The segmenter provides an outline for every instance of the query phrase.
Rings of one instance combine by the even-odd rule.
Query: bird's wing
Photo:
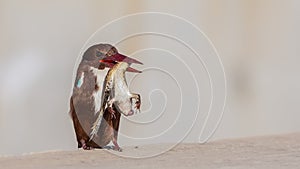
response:
[[[82,139],[86,141],[88,141],[89,137],[87,133],[89,133],[91,129],[91,125],[95,122],[96,118],[94,115],[95,113],[95,100],[93,96],[95,90],[96,82],[94,73],[90,71],[90,66],[84,64],[80,64],[78,68],[76,78],[74,83],[73,90],[70,102],[70,112],[74,126],[75,131],[77,140],[80,148],[81,146],[80,140]],[[83,83],[79,86],[75,85],[81,77],[82,74],[84,74]],[[105,78],[105,73],[104,75],[102,78]]]
[[[109,71],[105,79],[103,86],[102,94],[101,105],[100,111],[98,116],[91,129],[92,129],[91,133],[90,134],[90,140],[92,140],[95,135],[98,131],[100,127],[104,112],[106,105],[107,105],[110,94],[113,84],[113,79],[110,73]]]

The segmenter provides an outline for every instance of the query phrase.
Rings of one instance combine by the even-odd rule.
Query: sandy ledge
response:
[[[283,135],[258,137],[215,141],[205,144],[181,144],[170,150],[160,155],[148,158],[136,159],[121,157],[106,150],[99,150],[85,151],[81,150],[75,151],[64,151],[37,153],[26,155],[0,158],[0,169],[18,169],[22,168],[31,169],[70,169],[79,169],[83,168],[87,169],[102,168],[108,169],[113,168],[154,168],[152,169],[165,168],[181,169],[185,168],[226,169],[232,168],[237,169],[253,169],[257,168],[262,169],[295,169],[300,167],[300,133]],[[150,145],[138,147],[125,147],[121,154],[138,156],[149,155],[161,152],[173,145],[170,144],[163,144],[159,145]]]

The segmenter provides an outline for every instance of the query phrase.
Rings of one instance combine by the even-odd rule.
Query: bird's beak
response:
[[[104,58],[103,61],[107,61],[105,60],[111,61],[122,62],[126,62],[130,64],[134,63],[139,64],[143,64],[142,62],[138,61],[135,59],[129,57],[122,54],[117,53],[117,54],[109,56]]]
[[[112,67],[118,62],[126,62],[130,64],[134,63],[139,64],[143,64],[143,63],[137,60],[121,54],[117,53],[117,54],[106,57],[103,59],[99,61],[103,63],[107,66],[106,67],[112,68],[110,67]],[[135,69],[130,67],[129,68],[128,66],[127,71],[137,73],[141,73],[141,71]]]

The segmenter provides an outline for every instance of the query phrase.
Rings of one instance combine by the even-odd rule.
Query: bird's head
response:
[[[88,61],[92,63],[92,64],[99,65],[96,67],[106,67],[111,68],[116,64],[119,62],[125,62],[129,64],[130,65],[133,63],[139,64],[143,64],[143,63],[134,59],[119,53],[115,47],[109,44],[98,44],[93,46],[92,46],[84,53],[83,58],[83,59]],[[131,72],[140,73],[142,72],[133,68],[129,67],[128,66],[127,71]]]

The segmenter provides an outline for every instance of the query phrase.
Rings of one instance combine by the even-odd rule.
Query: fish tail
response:
[[[103,114],[103,110],[101,110],[96,120],[93,124],[92,128],[90,129],[92,130],[90,134],[90,138],[89,141],[91,141],[94,137],[98,131],[100,127],[102,119],[104,112]]]

